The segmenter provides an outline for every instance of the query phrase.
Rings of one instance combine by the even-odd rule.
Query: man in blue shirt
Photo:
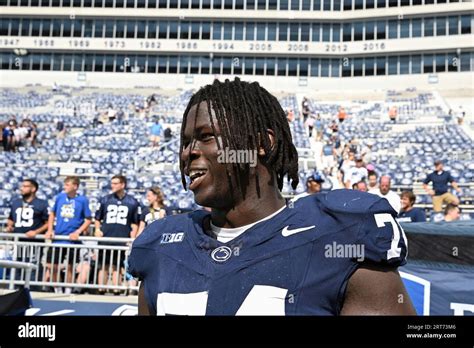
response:
[[[151,128],[151,138],[152,146],[155,147],[159,145],[160,139],[162,135],[163,129],[162,125],[160,123],[158,118],[156,118]]]
[[[397,220],[400,222],[426,222],[426,216],[423,210],[419,208],[414,208],[413,206],[416,200],[416,196],[410,191],[403,191],[400,196],[401,196],[401,206],[402,208]]]
[[[140,205],[136,199],[125,192],[126,184],[126,177],[119,175],[115,175],[111,180],[112,193],[104,197],[100,200],[98,208],[95,214],[95,237],[102,237],[129,238],[135,238],[138,230],[139,219],[141,212]],[[112,265],[112,276],[114,285],[120,285],[119,275],[125,258],[125,251],[107,250],[101,250],[98,261],[101,268],[99,272],[99,284],[107,284],[109,273],[109,266]],[[123,245],[123,243],[101,242],[102,245]],[[105,293],[104,289],[98,292]]]
[[[459,201],[458,197],[448,192],[448,183],[451,183],[452,187],[459,193],[461,193],[461,189],[459,188],[457,184],[454,180],[449,171],[443,171],[443,162],[440,160],[436,160],[434,163],[435,167],[435,171],[429,174],[423,182],[423,187],[427,193],[431,195],[433,203],[433,208],[434,212],[441,212],[443,203],[458,205]],[[428,188],[428,184],[432,181],[433,189]]]
[[[63,262],[66,257],[68,261],[66,283],[73,283],[73,270],[79,259],[79,248],[70,248],[69,250],[60,246],[60,244],[79,244],[78,239],[82,233],[86,232],[91,222],[91,213],[88,199],[84,196],[78,194],[78,190],[80,182],[79,178],[74,176],[68,176],[64,181],[64,192],[59,194],[56,198],[53,208],[49,216],[48,225],[48,230],[44,237],[47,239],[54,239],[55,235],[68,236],[70,241],[54,241],[48,250],[47,259],[47,270],[46,278],[50,278],[48,273],[52,272],[51,277],[52,282],[58,282],[58,265]],[[55,292],[61,292],[60,288],[55,288]],[[66,288],[66,292],[70,292],[70,288]]]

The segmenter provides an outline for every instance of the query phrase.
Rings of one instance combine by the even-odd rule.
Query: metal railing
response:
[[[26,262],[22,262],[5,260],[0,260],[0,266],[1,268],[24,269],[26,274],[24,284],[24,288],[29,289],[30,283],[31,273],[33,269],[37,269],[37,266],[31,263]],[[9,288],[10,290],[13,289],[13,283],[12,283]]]
[[[19,270],[14,268],[10,270],[0,267],[0,284],[8,284],[9,288],[13,289],[15,285],[22,285],[27,281],[34,287],[40,287],[44,291],[47,287],[58,288],[69,288],[78,290],[87,289],[94,289],[103,291],[112,290],[122,292],[133,290],[138,290],[137,282],[126,272],[129,251],[133,239],[129,238],[85,237],[80,237],[78,241],[71,241],[68,236],[55,236],[53,241],[45,239],[43,235],[38,235],[34,238],[27,238],[24,234],[6,233],[0,233],[0,260],[23,262],[28,262],[36,268],[29,272],[23,268]]]

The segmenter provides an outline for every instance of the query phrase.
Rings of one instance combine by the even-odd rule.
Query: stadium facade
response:
[[[32,84],[105,85],[125,87],[140,86],[183,87],[210,82],[211,78],[237,75],[249,80],[259,80],[274,89],[292,90],[330,88],[334,89],[395,88],[403,86],[472,88],[474,64],[474,9],[472,1],[434,0],[0,0],[1,10],[0,38],[1,84],[5,86]]]

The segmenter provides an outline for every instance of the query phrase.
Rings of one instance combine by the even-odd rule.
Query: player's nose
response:
[[[201,152],[199,141],[195,141],[194,143],[190,143],[187,147],[182,150],[181,157],[183,162],[190,160],[192,161],[193,160],[200,157],[202,154],[202,150]]]

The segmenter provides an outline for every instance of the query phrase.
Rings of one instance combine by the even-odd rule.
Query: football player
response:
[[[129,261],[131,274],[140,279],[139,314],[178,315],[326,315],[381,314],[407,315],[415,312],[397,270],[398,266],[405,263],[407,252],[405,235],[395,219],[396,213],[385,198],[351,190],[335,190],[325,194],[309,195],[287,202],[280,193],[286,175],[295,189],[298,183],[298,158],[285,115],[277,99],[256,83],[245,83],[237,78],[233,81],[217,82],[200,89],[191,99],[185,111],[181,130],[180,163],[183,185],[193,191],[197,204],[211,208],[211,212],[200,210],[185,214],[169,216],[154,222],[134,241]],[[219,153],[223,149],[258,152],[258,164],[254,168],[248,163],[221,163]]]
[[[47,201],[35,197],[39,187],[37,181],[30,179],[24,179],[21,185],[20,190],[22,198],[17,199],[12,201],[10,208],[11,208],[7,223],[6,232],[24,233],[27,238],[20,238],[20,242],[29,241],[41,243],[44,241],[36,239],[36,235],[43,234],[47,229],[47,225],[49,210]],[[38,273],[40,279],[42,272],[42,266],[40,262],[42,254],[42,247],[29,248],[25,247],[26,252],[18,251],[21,256],[21,261],[34,263],[38,265],[38,270],[33,269],[31,275],[31,279],[36,279]]]
[[[138,201],[133,197],[125,192],[127,181],[125,176],[121,175],[114,175],[111,180],[112,193],[102,198],[95,214],[95,237],[102,237],[129,238],[135,238],[138,229],[139,219],[141,213]],[[112,270],[113,285],[120,285],[120,271],[125,260],[125,250],[118,251],[112,250],[100,250],[98,260],[100,269],[99,274],[99,284],[108,284],[109,269]],[[100,242],[101,245],[124,245],[123,243],[111,242]],[[99,292],[103,293],[106,291],[100,288]],[[116,290],[114,294],[120,294]]]
[[[24,233],[29,240],[33,239],[36,235],[44,233],[47,229],[48,213],[48,205],[46,201],[35,197],[39,186],[35,180],[31,179],[25,179],[22,183],[20,190],[22,198],[17,199],[12,202],[10,214],[7,220],[6,232]]]

